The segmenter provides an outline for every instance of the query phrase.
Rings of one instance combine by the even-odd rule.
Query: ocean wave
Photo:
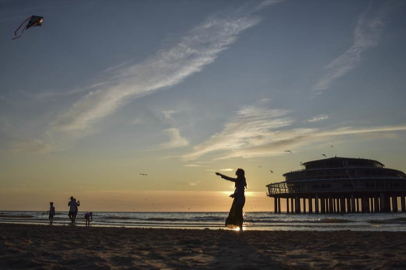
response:
[[[138,220],[154,221],[186,221],[189,219],[175,218],[162,218],[156,217],[158,218],[150,218],[140,219]]]
[[[0,218],[18,218],[25,219],[32,218],[35,216],[29,215],[16,215],[4,214],[0,214]]]
[[[226,216],[222,217],[216,217],[210,216],[212,217],[198,217],[192,218],[192,220],[197,221],[224,221],[226,218]]]
[[[207,222],[220,221],[224,221],[226,217],[187,217],[183,218],[165,217],[139,217],[119,216],[105,216],[104,219],[111,220],[128,220],[149,221],[156,221],[163,222],[167,221],[176,222],[183,222],[187,221],[192,222]]]
[[[324,219],[321,219],[318,221],[315,222],[322,223],[348,223],[352,222],[352,221],[344,219],[332,218],[328,218]]]
[[[103,218],[108,219],[116,219],[125,220],[132,219],[131,217],[125,216],[106,216]]]
[[[397,224],[402,223],[400,224],[406,223],[406,218],[393,218],[395,219],[379,220],[370,220],[369,223],[374,224]]]
[[[255,219],[247,218],[243,221],[250,223],[266,223],[270,224],[273,223],[277,224],[284,223],[290,223],[294,224],[298,223],[302,224],[315,223],[347,223],[354,222],[349,220],[344,219],[332,218],[319,219],[307,220],[283,219],[278,220],[260,219]]]

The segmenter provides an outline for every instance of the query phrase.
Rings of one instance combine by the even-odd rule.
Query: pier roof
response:
[[[356,166],[377,167],[384,167],[385,165],[380,162],[375,160],[359,158],[337,157],[331,157],[333,158],[329,158],[311,161],[301,164],[307,168],[305,169],[314,168],[339,167],[351,167]]]

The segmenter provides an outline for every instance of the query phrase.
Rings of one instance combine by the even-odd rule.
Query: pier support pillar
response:
[[[322,197],[321,199],[320,197],[321,209],[321,213],[324,214],[325,212],[325,206],[326,202],[324,201],[326,201],[324,197]]]
[[[406,212],[406,208],[405,197],[403,193],[401,196],[401,208],[402,212]]]
[[[277,211],[277,199],[278,198],[274,197],[274,212],[276,215]]]
[[[329,200],[329,210],[328,208],[329,213],[333,213],[334,211],[333,203],[333,199],[330,195]]]
[[[289,215],[290,212],[289,205],[289,198],[286,198],[286,211]]]
[[[295,198],[295,213],[301,214],[299,213],[301,213],[300,206],[300,199],[297,195]]]
[[[281,198],[278,198],[278,213],[281,214]]]
[[[345,199],[346,198],[342,197],[340,199],[340,211],[341,213],[345,213],[346,212],[345,209]]]
[[[361,205],[360,204],[361,198],[356,198],[357,202],[357,213],[361,213]]]
[[[291,212],[294,213],[294,209],[295,207],[294,203],[294,199],[292,196],[291,201]]]
[[[315,196],[315,213],[318,214],[319,212],[319,199],[317,193]],[[403,197],[402,197],[403,199],[405,198]]]
[[[355,213],[356,212],[355,207],[355,201],[354,194],[351,194],[351,213]]]
[[[397,197],[398,196],[394,195],[392,197],[392,212],[394,213],[398,212],[398,208]]]
[[[309,213],[311,214],[313,211],[312,207],[313,209],[313,206],[312,197],[310,197],[308,198],[309,202]]]
[[[380,198],[381,212],[387,213],[390,212],[390,200],[389,196],[385,196],[385,194],[383,193],[381,193]]]
[[[306,198],[303,198],[303,213],[306,213]]]
[[[377,213],[379,212],[379,201],[377,196],[374,196],[374,212]]]
[[[340,211],[340,200],[341,199],[337,198],[335,200],[335,213],[339,213]]]
[[[369,200],[367,196],[366,198],[366,195],[363,195],[362,200],[362,213],[368,213],[369,204]]]

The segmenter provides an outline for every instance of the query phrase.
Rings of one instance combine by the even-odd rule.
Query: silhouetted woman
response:
[[[247,187],[247,183],[245,178],[245,174],[244,170],[239,168],[235,173],[238,178],[232,178],[224,175],[220,173],[216,172],[216,175],[220,176],[224,179],[235,182],[235,189],[234,193],[229,196],[232,198],[234,198],[232,206],[230,210],[229,215],[226,220],[225,226],[237,226],[240,228],[240,232],[242,232],[243,218],[243,209],[245,202],[245,188]]]

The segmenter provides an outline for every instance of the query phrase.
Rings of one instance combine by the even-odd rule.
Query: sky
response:
[[[216,171],[233,177],[237,168],[245,169],[248,185],[245,211],[271,211],[274,201],[266,196],[267,184],[284,181],[283,173],[303,169],[299,163],[333,156],[374,159],[389,167],[406,172],[406,56],[406,1],[276,1],[181,1],[23,1],[0,0],[0,210],[46,210],[52,200],[57,211],[67,211],[68,197],[73,196],[81,200],[81,211],[228,211],[232,202],[228,196],[233,192],[234,184],[215,176]],[[15,29],[30,15],[44,16],[43,26],[27,29],[19,39],[12,40]]]

